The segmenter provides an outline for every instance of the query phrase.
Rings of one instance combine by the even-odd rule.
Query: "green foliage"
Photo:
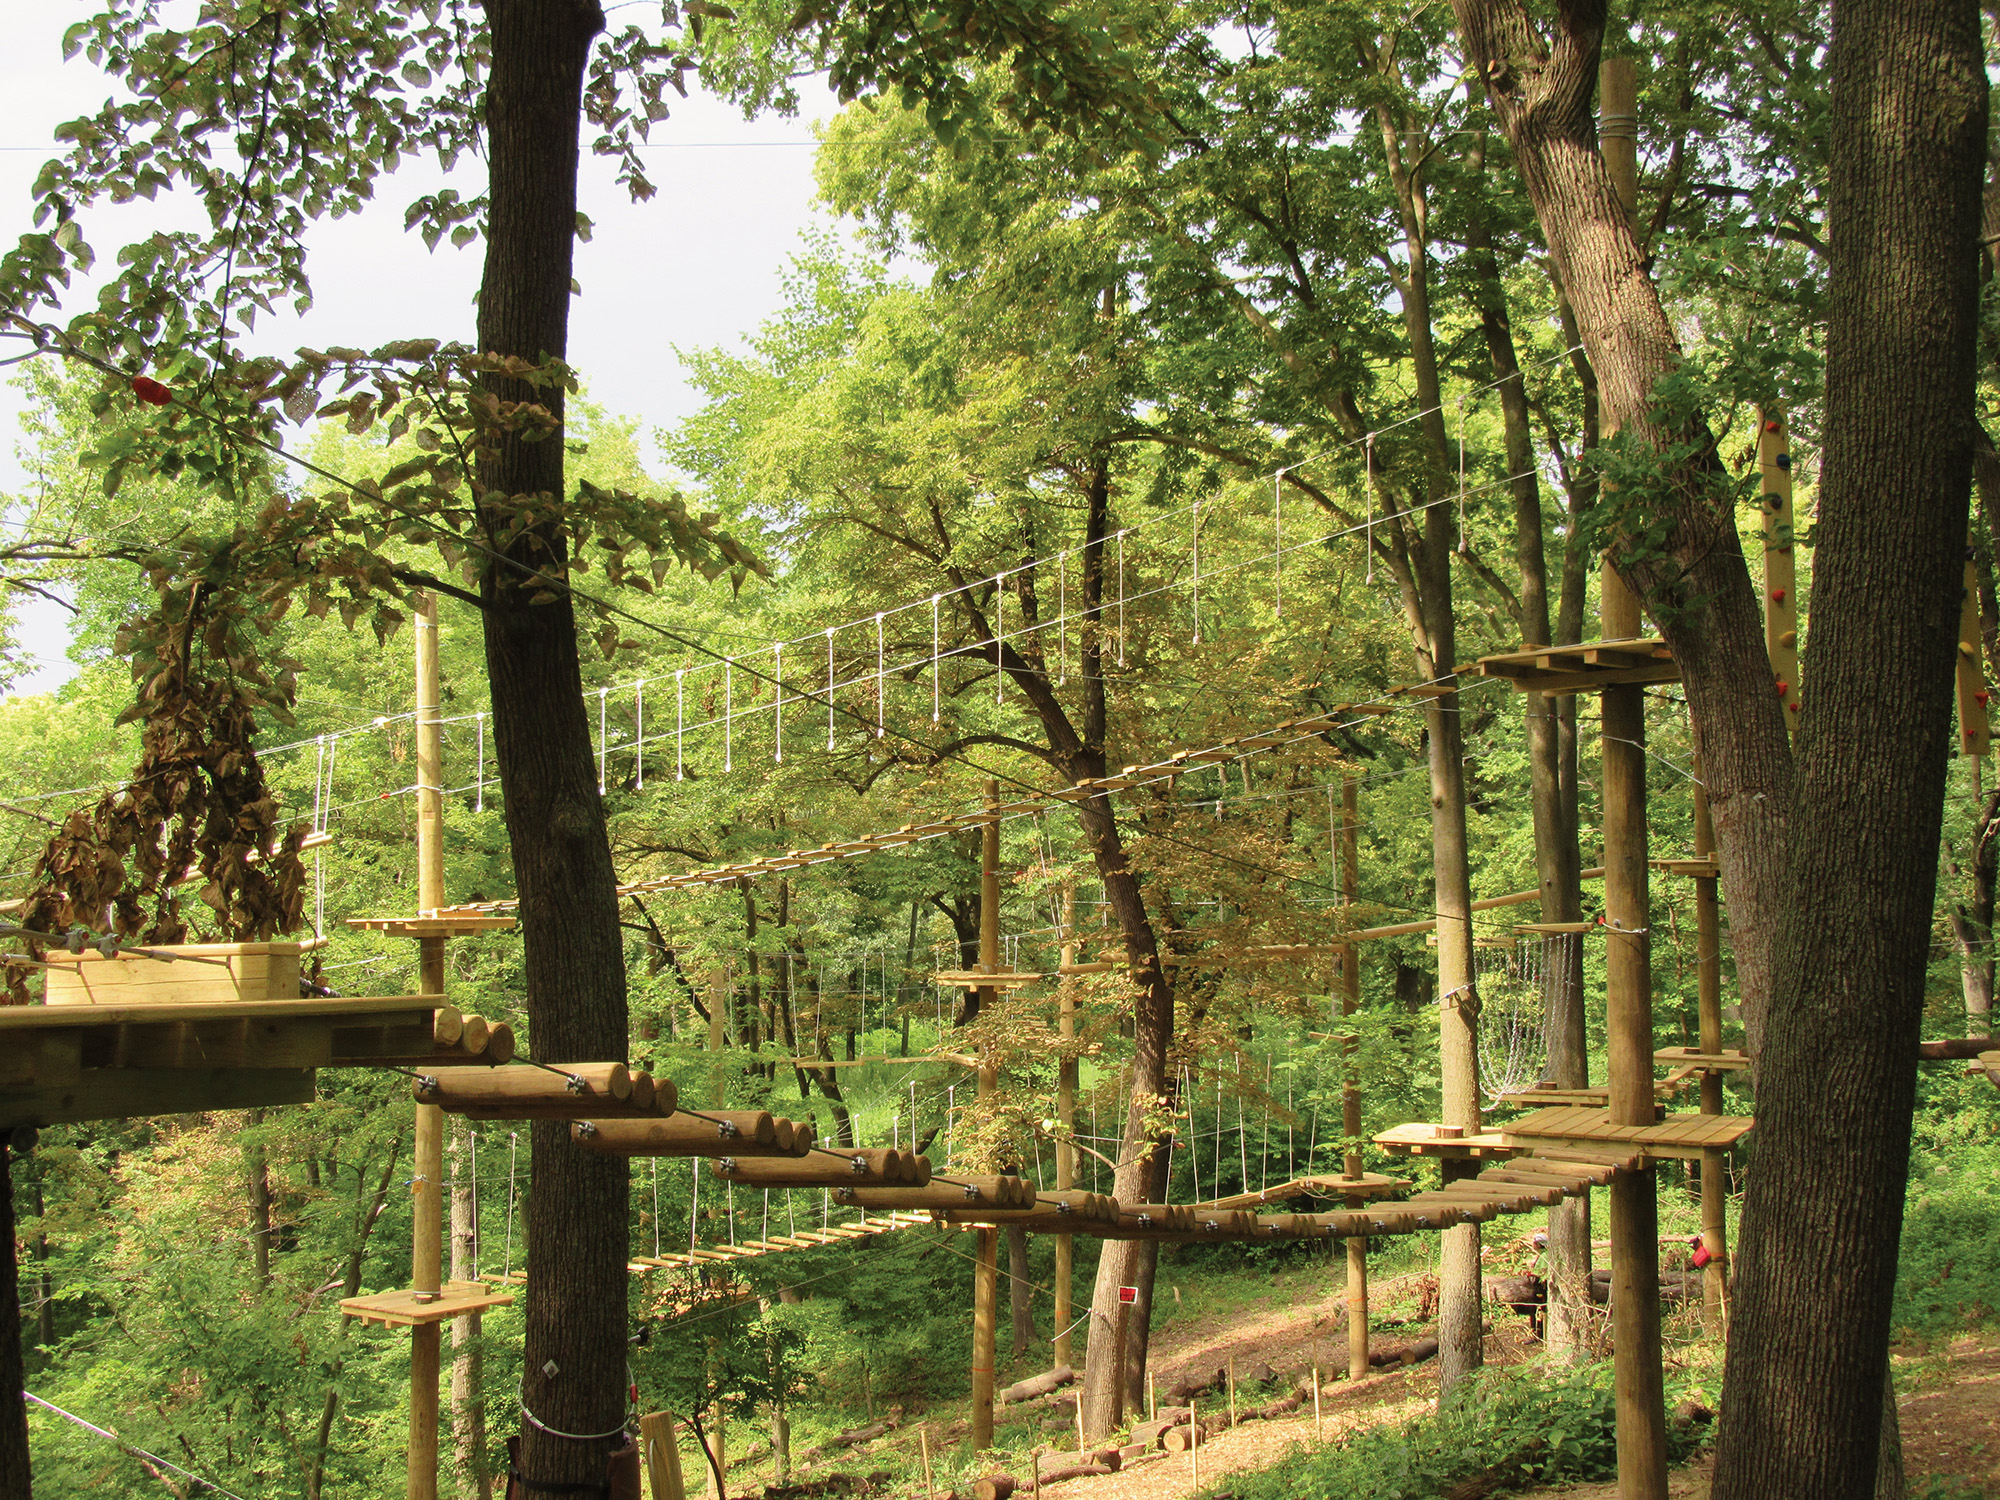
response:
[[[1486,1369],[1468,1380],[1438,1414],[1400,1427],[1372,1429],[1316,1452],[1296,1449],[1272,1468],[1231,1477],[1225,1486],[1204,1492],[1237,1500],[1431,1500],[1457,1481],[1480,1474],[1508,1487],[1608,1478],[1616,1472],[1615,1411],[1610,1363],[1602,1362],[1570,1370]],[[1669,1433],[1669,1458],[1684,1459],[1703,1435],[1676,1425]]]

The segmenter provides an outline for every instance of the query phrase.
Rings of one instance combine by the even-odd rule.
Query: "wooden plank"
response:
[[[419,1302],[415,1291],[403,1290],[345,1299],[338,1304],[342,1313],[366,1323],[376,1323],[386,1327],[413,1327],[448,1321],[494,1307],[510,1305],[515,1299],[512,1293],[495,1291],[476,1281],[452,1281],[445,1284],[435,1301]]]
[[[84,1070],[74,1083],[0,1091],[0,1128],[264,1107],[310,1102],[314,1096],[314,1073],[308,1069],[249,1070],[243,1069]]]
[[[0,1090],[76,1084],[81,1072],[84,1032],[79,1028],[71,1027],[58,1030],[31,1031],[19,1034],[0,1046]]]
[[[84,1048],[87,1065],[118,1069],[253,1069],[314,1068],[331,1064],[333,1020],[325,1017],[274,1019],[231,1017],[212,1020],[173,1021],[154,1024],[128,1023],[91,1038]]]
[[[136,1022],[148,1024],[179,1020],[213,1020],[233,1016],[268,1018],[328,1016],[337,1017],[378,1017],[403,1012],[434,1009],[443,1003],[438,997],[402,996],[398,997],[333,998],[322,997],[242,1002],[226,1007],[205,1003],[158,1005],[140,1003],[89,1007],[32,1005],[0,1007],[0,1032],[44,1028],[92,1028]]]

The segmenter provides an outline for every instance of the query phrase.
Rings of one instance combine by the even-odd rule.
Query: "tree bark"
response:
[[[1762,615],[1738,538],[1733,507],[1717,505],[1715,446],[1699,416],[1682,414],[1667,424],[1655,409],[1655,388],[1682,363],[1679,343],[1650,276],[1647,255],[1599,152],[1593,107],[1606,0],[1577,0],[1560,8],[1554,36],[1545,40],[1524,0],[1452,0],[1467,65],[1487,82],[1489,99],[1504,129],[1593,370],[1606,429],[1657,450],[1676,446],[1689,456],[1655,472],[1656,499],[1614,529],[1610,557],[1652,615],[1680,664],[1692,715],[1702,727],[1706,774],[1717,831],[1749,1051],[1759,1057],[1771,984],[1771,952],[1776,918],[1785,907],[1784,838],[1792,784],[1791,746],[1764,644]],[[1634,540],[1641,531],[1658,534],[1658,542]]]
[[[30,1456],[24,1397],[24,1367],[11,1165],[14,1154],[11,1147],[0,1142],[0,1495],[31,1500]]]
[[[513,566],[491,563],[482,578],[483,617],[497,750],[524,941],[526,998],[533,1058],[543,1061],[623,1060],[628,1052],[625,971],[612,863],[585,711],[572,598],[559,588],[547,603],[529,602],[544,585],[529,573],[565,578],[568,541],[558,523],[534,525],[503,547]],[[481,350],[531,359],[564,355],[571,290],[582,85],[589,49],[604,16],[593,0],[485,0],[493,50],[485,116],[491,204],[478,321]],[[612,1436],[582,1440],[555,1434],[614,1434],[624,1418],[629,1184],[625,1159],[572,1151],[563,1123],[534,1122],[525,1230],[535,1278],[526,1301],[521,1470],[543,1485],[602,1481]],[[489,537],[496,545],[511,511],[507,497],[563,497],[565,448],[558,435],[532,442],[505,435],[478,475]],[[563,392],[495,378],[488,387],[500,401],[538,401],[561,419]]]
[[[247,1111],[246,1123],[252,1135],[244,1153],[254,1274],[259,1288],[267,1286],[270,1278],[271,1218],[271,1196],[266,1153],[260,1136],[256,1132],[265,1117],[262,1108]]]
[[[1826,431],[1815,564],[1814,626],[1808,646],[1798,799],[1791,821],[1790,903],[1779,925],[1758,1103],[1758,1167],[1748,1186],[1713,1492],[1717,1500],[1864,1495],[1874,1491],[1883,1418],[1885,1355],[1903,1204],[1951,714],[1967,496],[1972,462],[1980,181],[1988,133],[1980,13],[1970,0],[1844,0],[1834,8]]]
[[[1027,1234],[1023,1225],[1007,1225],[1006,1240],[1008,1255],[1011,1338],[1010,1358],[1017,1361],[1030,1351],[1036,1341],[1036,1332],[1033,1320]]]

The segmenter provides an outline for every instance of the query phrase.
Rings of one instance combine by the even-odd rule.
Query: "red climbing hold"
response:
[[[1778,433],[1782,427],[1782,423],[1776,419],[1766,420],[1765,427],[1765,431],[1769,433]]]
[[[1796,701],[1789,704],[1790,711],[1796,713],[1800,712],[1802,706],[1801,702]]]
[[[1771,590],[1770,595],[1771,600],[1775,603],[1782,603],[1786,596],[1786,590],[1782,588]]]
[[[1981,691],[1974,694],[1975,700],[1981,707],[1985,707],[1988,703],[1990,698],[1990,692]]]
[[[158,381],[146,376],[137,376],[132,379],[131,388],[136,396],[143,402],[156,406],[164,406],[170,403],[171,393],[168,387]]]
[[[1776,681],[1776,690],[1781,696],[1787,694],[1791,688],[1787,681],[1781,679]]]

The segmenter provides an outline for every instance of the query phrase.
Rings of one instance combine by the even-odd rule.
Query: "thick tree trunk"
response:
[[[271,1195],[266,1155],[262,1140],[255,1130],[263,1123],[264,1110],[254,1109],[247,1112],[247,1123],[251,1131],[251,1141],[244,1152],[254,1276],[260,1288],[266,1286],[270,1280],[271,1216]]]
[[[12,1500],[31,1500],[30,1458],[24,1395],[24,1369],[12,1179],[12,1148],[0,1142],[0,1494]]]
[[[539,605],[529,601],[544,585],[522,569],[565,577],[568,539],[555,525],[538,525],[505,546],[513,567],[492,563],[483,577],[485,642],[498,756],[524,940],[526,996],[534,1059],[551,1061],[624,1060],[627,1049],[626,990],[615,882],[582,693],[574,609],[566,591]],[[566,1124],[535,1121],[525,1227],[534,1279],[526,1301],[521,1469],[530,1481],[547,1484],[599,1482],[624,1417],[629,1185],[625,1160],[571,1150]],[[480,349],[532,359],[564,355],[571,288],[582,84],[589,49],[604,17],[591,0],[486,0],[493,51],[485,117],[491,203],[479,315]],[[507,497],[564,495],[564,445],[557,436],[531,443],[507,437],[479,475],[492,537],[511,511]],[[502,400],[538,401],[561,417],[562,392],[495,380],[491,392]]]
[[[1770,990],[1773,926],[1786,901],[1783,862],[1792,773],[1788,734],[1765,649],[1762,616],[1737,535],[1733,508],[1715,504],[1717,459],[1700,416],[1682,413],[1665,422],[1655,408],[1655,386],[1681,364],[1681,349],[1650,276],[1646,254],[1599,151],[1593,109],[1606,0],[1583,0],[1561,7],[1554,40],[1543,38],[1524,0],[1452,0],[1467,64],[1486,80],[1595,374],[1606,429],[1657,449],[1684,443],[1692,458],[1651,476],[1652,493],[1622,502],[1648,507],[1612,529],[1611,555],[1676,653],[1694,720],[1702,726],[1706,774],[1730,904],[1732,941],[1749,1048],[1758,1057]],[[1663,544],[1640,550],[1628,540],[1641,531],[1664,533]]]
[[[1780,924],[1758,1102],[1758,1162],[1747,1191],[1714,1486],[1716,1500],[1866,1495],[1874,1490],[1883,1417],[1885,1354],[1902,1211],[1952,706],[1952,678],[1972,454],[1980,172],[1986,149],[1986,89],[1979,9],[1971,0],[1844,0],[1835,7],[1831,54],[1830,291],[1826,421],[1799,784],[1789,847],[1792,901]]]

